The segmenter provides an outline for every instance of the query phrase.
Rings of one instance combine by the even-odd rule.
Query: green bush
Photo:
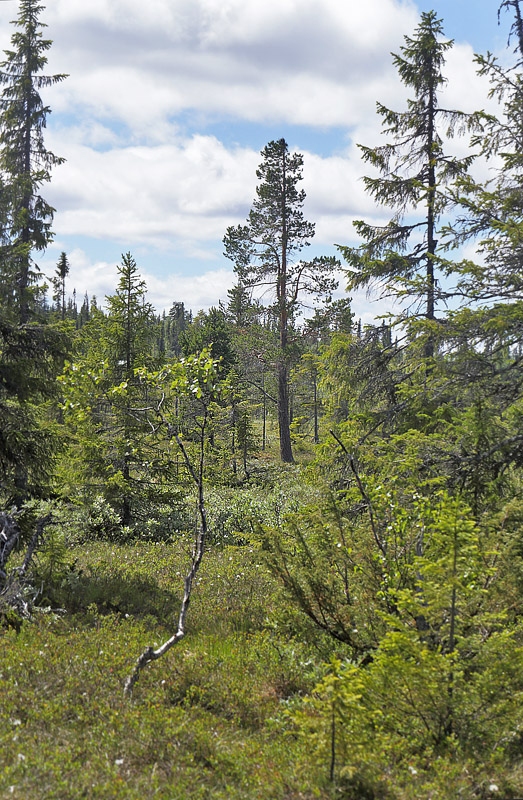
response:
[[[422,497],[414,498],[423,512],[417,519],[424,546],[414,550],[405,568],[410,578],[401,585],[388,582],[385,592],[392,604],[388,609],[376,599],[369,613],[381,620],[382,630],[367,659],[360,664],[334,658],[326,675],[311,695],[289,713],[309,749],[309,755],[347,787],[347,797],[383,797],[403,786],[406,793],[400,797],[421,796],[430,784],[438,797],[448,797],[453,779],[462,784],[461,797],[486,797],[467,775],[467,768],[473,765],[473,774],[496,774],[503,759],[510,764],[520,741],[520,711],[523,700],[523,627],[508,616],[501,602],[496,583],[504,579],[498,532],[482,530],[465,504],[440,492],[437,504],[432,503],[429,511]]]

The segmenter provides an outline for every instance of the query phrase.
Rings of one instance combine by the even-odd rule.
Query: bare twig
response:
[[[348,457],[350,466],[355,478],[361,495],[367,507],[372,531],[377,545],[384,556],[387,554],[387,548],[386,543],[382,541],[378,531],[371,501],[365,490],[359,474],[358,474],[353,455],[348,452],[344,444],[331,429],[330,433],[337,442]]]
[[[7,576],[6,570],[7,562],[12,552],[16,546],[20,536],[20,529],[16,520],[15,511],[9,513],[0,511],[0,580],[5,580]]]
[[[18,571],[18,574],[20,578],[24,577],[30,565],[34,555],[42,542],[45,528],[52,522],[52,514],[48,513],[46,516],[38,520],[36,530],[27,549],[25,557],[22,565]]]

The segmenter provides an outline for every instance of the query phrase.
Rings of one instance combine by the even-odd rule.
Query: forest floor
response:
[[[322,777],[297,766],[297,743],[280,719],[288,698],[311,689],[317,676],[313,653],[271,631],[270,619],[273,584],[254,547],[228,547],[208,551],[191,604],[189,632],[185,640],[142,673],[131,701],[123,698],[123,684],[144,646],[161,643],[174,629],[188,557],[189,542],[176,544],[137,544],[128,546],[100,543],[89,544],[69,553],[76,566],[64,576],[57,594],[68,612],[40,611],[33,623],[1,631],[0,668],[0,797],[27,800],[93,798],[289,798],[329,797],[329,789],[321,789]]]
[[[510,765],[502,751],[487,763],[456,751],[439,760],[420,752],[413,768],[407,748],[398,752],[395,767],[376,751],[373,738],[363,759],[366,773],[379,761],[382,771],[365,784],[341,760],[332,764],[331,738],[332,712],[330,703],[322,705],[312,741],[307,726],[296,726],[296,714],[306,715],[307,697],[320,697],[316,688],[328,672],[333,658],[349,658],[341,645],[298,616],[265,565],[264,553],[254,527],[246,523],[250,513],[278,528],[287,511],[315,502],[319,491],[318,482],[308,481],[299,467],[278,468],[276,479],[265,487],[254,482],[243,491],[223,485],[208,492],[208,509],[214,535],[197,578],[189,610],[186,637],[159,660],[143,670],[130,700],[123,696],[124,683],[145,647],[162,643],[175,632],[185,576],[191,560],[192,535],[180,533],[170,542],[136,541],[126,544],[96,540],[68,545],[64,552],[50,550],[39,562],[43,586],[34,618],[16,627],[4,616],[0,631],[0,800],[50,800],[160,798],[164,800],[399,800],[482,800],[523,798],[523,761],[513,752]],[[512,788],[504,794],[497,791],[497,784]],[[355,749],[349,735],[349,758]]]

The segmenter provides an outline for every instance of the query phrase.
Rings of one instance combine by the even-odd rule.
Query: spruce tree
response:
[[[519,424],[523,386],[523,356],[521,348],[523,324],[523,157],[521,145],[523,138],[523,46],[521,0],[505,0],[498,10],[514,13],[509,42],[515,44],[515,60],[509,67],[491,53],[476,56],[480,74],[490,80],[490,95],[499,101],[499,114],[479,112],[474,116],[477,127],[472,143],[490,163],[492,179],[485,184],[467,175],[457,182],[454,192],[458,213],[445,232],[450,245],[457,247],[465,243],[475,246],[476,255],[455,264],[456,284],[452,289],[459,301],[447,315],[446,323],[441,332],[449,356],[445,366],[448,383],[459,396],[459,404],[468,406],[468,419],[464,418],[461,471],[475,488],[475,504],[491,478],[502,481],[512,467],[523,465],[523,437]]]
[[[247,326],[250,323],[252,323],[257,311],[259,310],[258,305],[252,302],[251,293],[244,285],[241,278],[238,276],[238,280],[232,288],[228,290],[227,295],[229,301],[227,305],[227,315],[232,324],[238,328]]]
[[[171,307],[166,323],[167,345],[166,351],[177,357],[181,356],[181,352],[180,338],[190,320],[191,314],[185,310],[184,303],[176,300]]]
[[[78,327],[81,328],[85,323],[89,321],[91,317],[89,297],[87,292],[85,292],[84,299],[78,317]]]
[[[521,146],[523,135],[523,45],[520,0],[505,0],[498,11],[514,9],[515,17],[509,40],[516,36],[516,64],[506,69],[492,53],[476,56],[480,75],[488,77],[491,84],[490,95],[500,102],[500,115],[477,112],[476,119],[479,129],[472,142],[488,160],[494,157],[497,161],[493,179],[486,183],[478,183],[468,175],[458,182],[454,199],[461,208],[456,222],[447,228],[447,235],[452,243],[459,245],[466,241],[475,240],[482,258],[475,263],[464,261],[459,268],[458,294],[470,300],[493,313],[493,305],[505,302],[512,303],[521,299],[521,265],[523,261],[523,156]]]
[[[43,133],[50,110],[41,99],[40,90],[63,80],[66,76],[62,74],[50,76],[41,73],[47,62],[46,53],[53,42],[42,37],[42,28],[46,26],[38,20],[43,7],[34,0],[20,0],[18,17],[13,23],[17,29],[11,37],[12,49],[5,51],[7,57],[0,66],[0,83],[4,86],[0,102],[0,170],[3,182],[3,193],[8,212],[4,225],[3,280],[11,283],[10,304],[15,306],[17,319],[24,325],[32,315],[32,295],[31,284],[35,281],[38,271],[32,260],[32,250],[44,251],[52,237],[51,228],[54,210],[40,194],[41,186],[49,181],[51,169],[64,161],[45,148]]]
[[[127,252],[118,268],[119,281],[115,293],[106,297],[107,315],[98,310],[93,298],[91,302],[91,317],[82,327],[79,336],[79,349],[84,352],[67,368],[63,381],[66,412],[65,416],[70,432],[70,447],[68,463],[63,465],[63,479],[65,495],[78,498],[89,507],[94,494],[100,496],[116,511],[122,525],[128,527],[147,519],[152,506],[164,491],[163,479],[172,467],[164,441],[159,443],[156,433],[144,418],[144,411],[158,401],[136,373],[140,368],[154,368],[159,365],[152,353],[158,330],[154,309],[146,298],[146,285],[131,254]]]
[[[54,290],[53,298],[62,320],[62,322],[65,318],[66,313],[65,290],[65,280],[69,272],[70,268],[66,253],[62,252],[56,267],[55,274],[52,279]]]
[[[208,312],[200,312],[193,321],[179,334],[179,344],[182,355],[186,357],[191,354],[198,354],[207,348],[213,359],[220,359],[220,368],[225,374],[231,370],[235,362],[235,355],[232,348],[230,327],[223,310],[211,307]]]
[[[56,395],[56,377],[69,345],[64,332],[41,322],[46,310],[41,299],[42,289],[37,286],[38,269],[31,259],[33,250],[43,251],[50,240],[53,209],[40,195],[41,186],[50,179],[50,169],[61,161],[44,147],[43,131],[49,110],[42,102],[38,91],[63,79],[64,75],[46,76],[41,74],[51,42],[42,38],[39,16],[42,7],[33,0],[21,0],[18,17],[13,23],[17,29],[12,36],[12,49],[6,51],[6,59],[0,66],[0,84],[4,86],[0,99],[0,432],[0,501],[19,504],[29,496],[41,494],[53,469],[58,439],[52,423],[43,413],[40,403]]]
[[[349,264],[356,270],[350,274],[349,288],[374,285],[381,286],[385,295],[408,299],[416,312],[429,321],[434,320],[438,296],[436,270],[442,259],[438,251],[437,230],[438,220],[451,203],[446,187],[455,178],[465,173],[472,160],[472,155],[459,160],[445,153],[443,136],[453,134],[457,124],[466,120],[463,113],[440,108],[438,95],[445,82],[442,72],[445,54],[452,45],[452,41],[441,41],[442,25],[434,11],[421,14],[421,20],[413,38],[407,37],[399,55],[394,55],[394,62],[402,82],[414,91],[414,97],[408,101],[407,111],[395,112],[378,103],[377,110],[383,119],[384,133],[392,138],[387,144],[372,148],[360,145],[364,160],[380,172],[382,177],[365,177],[365,186],[377,203],[393,209],[394,215],[387,225],[379,226],[360,221],[355,222],[356,230],[365,241],[359,248],[339,247]],[[427,336],[424,356],[431,358],[434,351],[432,336]],[[411,221],[411,213],[423,206],[425,210],[423,218]]]
[[[135,261],[131,254],[122,254],[122,263],[118,266],[119,282],[114,294],[106,297],[110,324],[107,332],[111,367],[124,378],[132,380],[134,367],[141,366],[153,340],[154,311],[152,305],[146,301],[146,284],[140,275]]]

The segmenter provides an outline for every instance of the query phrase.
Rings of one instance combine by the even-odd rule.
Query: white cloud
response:
[[[220,299],[225,301],[227,290],[233,286],[235,279],[232,268],[211,269],[198,276],[181,275],[175,271],[161,278],[141,268],[138,261],[139,273],[146,283],[147,289],[147,299],[159,312],[168,311],[174,301],[183,301],[187,309],[191,309],[195,312],[218,305]],[[105,296],[114,294],[118,283],[118,273],[117,264],[101,260],[94,261],[82,250],[78,248],[68,253],[70,272],[66,280],[70,297],[75,289],[78,308],[82,303],[86,292],[91,300],[95,295],[99,306],[105,305]],[[41,260],[40,267],[48,279],[53,275],[57,258],[56,254],[61,248],[57,242],[49,251],[46,259]]]
[[[243,223],[252,204],[257,183],[256,168],[260,161],[260,154],[248,148],[227,148],[214,137],[197,135],[169,145],[122,147],[99,152],[73,141],[52,142],[54,149],[67,157],[67,163],[56,170],[54,179],[46,194],[58,211],[55,217],[55,228],[61,236],[89,236],[118,242],[125,248],[143,244],[162,250],[179,250],[204,258],[215,258],[209,246],[220,242],[228,226]],[[339,156],[322,157],[308,152],[304,153],[303,185],[307,194],[305,210],[307,218],[316,223],[316,244],[332,245],[335,241],[346,241],[352,229],[351,219],[375,214],[374,204],[365,192],[361,178],[362,166],[356,159]]]
[[[399,51],[405,34],[412,34],[420,18],[414,4],[397,0],[366,0],[365,4],[336,0],[148,0],[52,0],[43,15],[54,43],[49,53],[51,72],[70,72],[68,80],[45,93],[56,115],[74,115],[76,124],[95,118],[108,124],[124,124],[129,142],[170,142],[173,118],[184,112],[197,112],[211,119],[225,116],[257,122],[275,121],[323,127],[337,125],[352,129],[367,125],[377,99],[395,108],[405,94],[395,74],[390,51]],[[455,78],[448,90],[457,107],[480,99],[471,64],[471,47],[455,46],[448,56],[448,66]],[[0,3],[0,45],[8,45],[9,26],[6,21],[14,15],[10,4]]]
[[[191,309],[195,312],[201,309],[206,310],[212,306],[218,306],[219,301],[227,302],[227,291],[234,285],[235,277],[232,269],[223,268],[208,271],[198,276],[185,276],[175,273],[162,280],[152,275],[144,274],[149,290],[149,299],[157,309],[168,311],[174,301],[184,301],[186,308]]]
[[[66,156],[67,162],[55,171],[53,181],[46,193],[50,201],[58,210],[54,221],[59,235],[81,235],[114,240],[130,245],[146,242],[158,248],[170,248],[176,241],[203,242],[222,238],[228,224],[241,221],[254,195],[255,169],[260,156],[248,148],[228,149],[214,137],[197,135],[170,145],[120,147],[100,152],[72,140],[68,141],[62,135],[49,137],[54,149]]]
[[[414,28],[418,17],[413,4],[391,0],[369,0],[363,5],[332,0],[151,0],[146,4],[137,0],[56,0],[44,12],[54,44],[49,54],[51,71],[71,73],[66,83],[48,93],[55,110],[80,116],[93,114],[123,122],[144,138],[162,128],[165,120],[188,109],[213,115],[232,114],[251,121],[277,120],[310,125],[355,125],[372,106],[375,90],[388,81],[387,94],[394,92],[389,51],[400,47],[404,33]]]
[[[147,279],[157,307],[178,297],[197,310],[223,299],[231,274],[228,263],[220,259],[222,237],[228,224],[243,223],[254,198],[259,151],[241,136],[243,123],[311,128],[339,142],[330,155],[320,155],[298,141],[293,144],[305,155],[303,186],[307,193],[305,216],[316,223],[316,245],[351,242],[354,218],[373,218],[382,213],[365,192],[361,176],[369,171],[361,162],[355,141],[371,146],[381,143],[381,121],[375,112],[376,100],[399,111],[409,93],[398,79],[389,51],[399,52],[405,34],[412,35],[420,16],[414,2],[391,0],[221,0],[51,0],[42,16],[54,45],[49,52],[49,72],[70,72],[68,80],[46,91],[45,98],[53,110],[45,140],[50,148],[67,159],[43,194],[57,209],[54,227],[59,237],[91,237],[129,249],[150,248]],[[442,99],[445,106],[469,111],[486,105],[485,89],[476,78],[470,46],[458,44],[448,53],[445,73],[450,77]],[[102,295],[115,289],[116,267],[74,247],[70,255],[77,292]],[[178,259],[186,258],[199,277],[157,277],[152,265],[155,253],[175,253]],[[232,147],[211,133],[216,119],[238,126],[240,146]],[[0,47],[8,45],[15,3],[0,3]],[[467,152],[467,137],[451,145],[457,154]],[[203,123],[205,134],[193,134],[195,117]]]

